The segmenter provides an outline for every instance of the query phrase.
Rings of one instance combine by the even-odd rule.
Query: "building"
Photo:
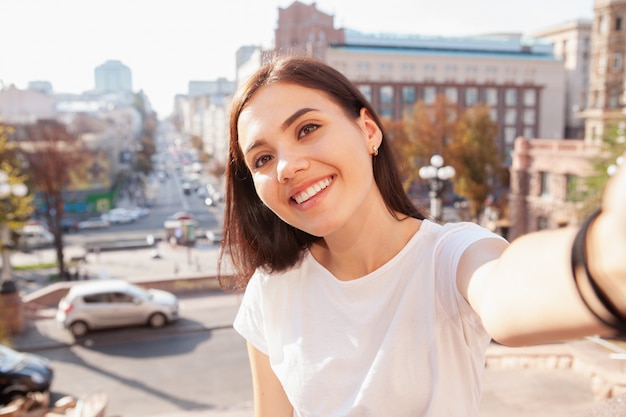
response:
[[[526,40],[518,36],[505,37],[446,38],[369,35],[346,31],[346,43],[342,45],[330,45],[326,53],[327,62],[342,72],[357,85],[381,116],[399,120],[420,100],[433,105],[437,95],[442,94],[462,111],[481,102],[490,106],[492,119],[499,125],[498,146],[505,157],[509,156],[516,136],[562,138],[564,129],[564,114],[555,114],[554,109],[564,106],[564,70],[561,62],[552,55],[551,46],[545,43]]]
[[[624,56],[626,52],[626,0],[594,0],[594,17],[592,25],[592,38],[588,104],[582,115],[585,119],[586,125],[585,137],[592,140],[601,138],[607,125],[623,118],[624,105],[626,105],[624,84],[626,79]]]
[[[125,65],[119,60],[109,60],[95,68],[95,89],[99,92],[119,92],[132,93],[132,76],[130,68]]]
[[[580,139],[584,138],[585,124],[579,113],[587,107],[587,98],[589,82],[591,47],[591,21],[585,20],[577,20],[557,25],[529,35],[529,37],[547,39],[552,43],[554,56],[561,59],[565,68],[566,85],[565,92],[565,128],[564,137]]]
[[[319,11],[314,3],[307,5],[297,0],[287,7],[278,9],[278,23],[275,32],[275,49],[292,53],[304,53],[309,56],[324,60],[328,45],[344,43],[345,34],[343,29],[334,28],[334,16]]]

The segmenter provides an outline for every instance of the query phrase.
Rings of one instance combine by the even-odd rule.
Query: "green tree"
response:
[[[502,173],[502,158],[496,144],[497,132],[497,124],[489,117],[489,106],[479,104],[465,111],[460,118],[452,141],[448,149],[448,163],[455,168],[456,174],[453,180],[455,193],[467,199],[470,203],[470,214],[476,219],[483,208],[485,201],[489,195],[493,193],[494,187],[494,181],[498,181]]]
[[[602,195],[609,177],[608,171],[610,166],[616,164],[617,159],[626,151],[626,122],[622,121],[608,125],[599,148],[599,152],[590,160],[591,169],[588,175],[580,176],[570,183],[568,191],[571,196],[573,201],[579,203],[578,217],[582,219],[586,217],[593,211],[601,205],[601,201]]]

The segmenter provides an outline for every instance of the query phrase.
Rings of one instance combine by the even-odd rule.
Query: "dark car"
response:
[[[36,354],[19,352],[8,347],[0,344],[0,404],[7,404],[17,398],[25,396],[28,392],[45,392],[49,391],[53,376],[53,370],[49,360],[42,356]]]

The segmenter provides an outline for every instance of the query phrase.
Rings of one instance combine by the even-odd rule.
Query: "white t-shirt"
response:
[[[283,273],[269,274],[257,270],[248,285],[233,327],[258,349],[269,356],[272,368],[280,381],[298,417],[392,416],[397,417],[469,417],[478,415],[485,355],[490,339],[476,314],[457,290],[455,272],[462,253],[472,243],[484,238],[502,238],[472,223],[453,223],[442,226],[425,220],[419,230],[399,253],[379,269],[361,278],[349,281],[339,281],[308,253],[297,267]]]

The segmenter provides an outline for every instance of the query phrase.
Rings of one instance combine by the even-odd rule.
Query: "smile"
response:
[[[305,190],[292,197],[292,198],[297,204],[301,204],[314,196],[326,188],[331,184],[332,180],[331,178],[327,178],[323,180],[316,183],[309,187]]]

